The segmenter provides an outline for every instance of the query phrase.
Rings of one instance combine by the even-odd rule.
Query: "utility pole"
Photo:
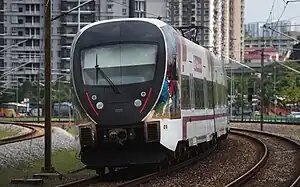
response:
[[[44,36],[45,46],[44,44],[45,50],[45,98],[45,129],[45,159],[43,171],[51,173],[54,169],[51,164],[51,145],[52,141],[51,134],[51,85],[51,10],[52,0],[45,0],[45,4],[44,4],[46,9],[45,12],[46,12],[45,17],[45,30]]]
[[[265,43],[264,38],[265,40],[264,36],[266,25],[263,25],[263,35],[262,37],[263,43],[261,51],[261,76],[260,87],[261,91],[260,98],[261,96],[260,103],[261,106],[260,110],[260,114],[261,112],[260,117],[261,117],[260,120],[260,127],[262,132],[263,130],[263,126],[264,122],[263,119],[264,113],[263,115],[264,111],[264,45]]]
[[[134,7],[135,3],[135,0],[129,0],[129,18],[134,18],[135,16],[135,5]]]
[[[38,125],[40,122],[40,102],[39,104],[40,100],[40,68],[42,67],[39,66],[37,78],[38,83],[37,87],[38,91],[37,89],[38,93],[37,94],[38,98],[37,96],[37,100],[38,106],[37,104],[38,112]]]
[[[242,71],[241,76],[242,74],[241,79],[241,119],[243,122],[244,118],[244,69],[242,69]]]

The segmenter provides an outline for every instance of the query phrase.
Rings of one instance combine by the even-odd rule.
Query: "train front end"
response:
[[[141,164],[158,161],[160,157],[157,150],[163,149],[159,143],[160,132],[159,122],[155,121],[145,122],[146,117],[151,113],[160,96],[166,72],[166,49],[164,37],[158,25],[164,23],[158,20],[155,23],[143,20],[135,19],[118,19],[98,22],[89,25],[83,28],[74,39],[71,51],[71,66],[74,92],[75,92],[78,105],[77,123],[79,131],[79,136],[81,151],[81,161],[90,168],[97,168],[105,166],[121,166],[135,164]]]

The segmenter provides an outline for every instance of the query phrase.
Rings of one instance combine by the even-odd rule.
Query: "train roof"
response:
[[[168,24],[158,19],[154,18],[119,18],[117,19],[113,19],[97,21],[86,26],[81,29],[84,30],[85,30],[91,27],[99,24],[106,23],[122,21],[142,21],[146,22],[151,23],[157,26],[157,27],[161,27],[166,25]]]

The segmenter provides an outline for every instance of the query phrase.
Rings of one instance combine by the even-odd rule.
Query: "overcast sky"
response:
[[[274,0],[245,0],[245,21],[246,23],[260,21],[266,21],[268,17]],[[293,20],[300,24],[300,2],[296,2],[294,3],[289,3],[282,17],[282,19],[287,19],[298,16],[297,18],[291,19]],[[281,13],[284,7],[284,0],[275,0],[275,2],[272,16],[273,20],[277,20]]]

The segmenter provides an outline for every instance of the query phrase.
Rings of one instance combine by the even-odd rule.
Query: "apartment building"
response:
[[[242,39],[239,35],[243,36],[241,27],[243,19],[243,7],[244,3],[236,3],[237,0],[135,0],[135,17],[156,17],[160,16],[165,21],[175,26],[201,25],[208,28],[199,31],[198,39],[202,45],[219,54],[223,53],[226,57],[231,49],[229,44],[232,43],[234,37],[239,38],[240,46],[243,46]],[[43,40],[44,30],[44,0],[30,0],[26,1],[14,0],[0,0],[0,48],[6,47],[20,42],[29,39],[25,42],[17,45],[5,51],[0,57],[0,65],[2,71],[6,71],[12,68],[26,64],[1,80],[9,87],[14,86],[26,79],[33,81],[37,79],[39,72],[43,80],[44,60],[43,52],[44,46]],[[126,17],[129,15],[129,0],[95,0],[76,10],[52,22],[52,74],[54,79],[69,72],[70,64],[70,51],[72,40],[79,29],[88,24],[98,20],[102,20]],[[63,13],[78,5],[88,0],[52,0],[52,16],[54,17]],[[232,5],[239,6],[239,15]],[[229,16],[234,12],[239,18]],[[68,76],[64,77],[68,80]]]
[[[245,0],[230,0],[229,8],[229,12],[230,18],[229,17],[230,22],[229,26],[230,30],[229,35],[230,44],[229,45],[230,57],[237,60],[241,62],[243,62],[244,52],[244,18]]]
[[[299,31],[299,25],[298,27],[296,21],[292,20],[281,20],[279,21],[275,20],[277,21],[272,21],[269,23],[267,24],[271,27],[276,27],[276,30],[283,33],[293,31]],[[253,22],[245,24],[245,33],[247,36],[256,37],[262,37],[263,35],[263,25],[266,23],[264,22]],[[271,30],[265,30],[264,36],[269,37],[278,37],[282,35],[280,34]]]
[[[16,86],[20,82],[26,80],[35,81],[39,74],[43,80],[44,60],[43,52],[44,48],[44,25],[44,0],[30,0],[26,1],[12,0],[0,0],[0,49],[14,44],[18,44],[4,52],[0,57],[0,66],[2,72],[19,66],[23,64],[23,66],[17,70],[12,72],[1,80],[8,87]],[[52,22],[52,70],[53,80],[60,76],[64,76],[69,81],[69,76],[64,75],[69,72],[70,64],[70,50],[72,41],[78,30],[84,26],[97,20],[101,20],[128,17],[129,13],[128,8],[129,0],[96,0],[85,5],[78,10],[72,12]],[[152,0],[135,0],[136,17],[157,17],[156,15],[166,18],[166,3],[164,0],[160,1]],[[81,3],[88,1],[86,0],[59,0],[61,1],[52,0],[52,16],[55,17],[67,11]],[[25,39],[29,39],[22,43]]]
[[[249,48],[258,47],[258,48],[265,47],[269,47],[274,48],[278,51],[279,55],[286,55],[287,52],[292,50],[294,45],[298,42],[288,37],[282,35],[278,37],[264,37],[265,40],[264,41],[262,37],[255,37],[247,36],[245,39],[245,47]],[[300,32],[294,31],[290,31],[285,33],[293,38],[297,38],[300,36]]]
[[[228,11],[229,7],[228,0],[205,0],[201,1],[189,0],[169,0],[168,2],[167,9],[170,19],[169,23],[174,26],[188,26],[192,25],[203,26],[204,28],[198,31],[198,38],[199,44],[218,54],[224,51],[229,51],[225,49],[227,49],[228,44],[227,40],[228,36]]]

